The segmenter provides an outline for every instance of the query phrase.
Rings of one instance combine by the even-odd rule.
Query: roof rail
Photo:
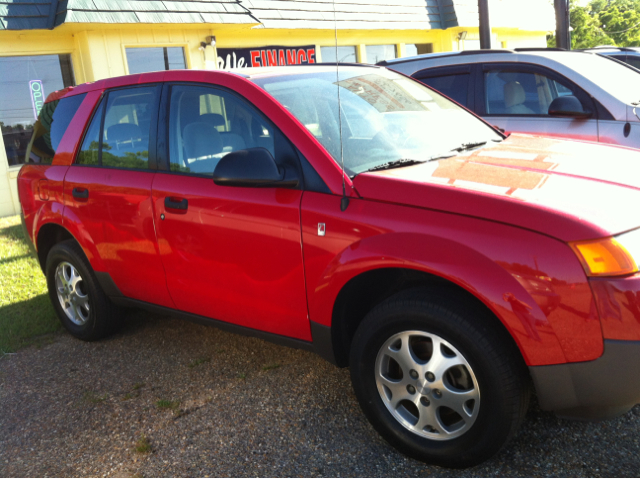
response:
[[[514,50],[504,49],[482,49],[478,50],[465,50],[457,53],[460,55],[466,55],[485,54],[506,53],[510,53],[510,54],[514,53]]]
[[[581,49],[582,50],[596,50],[600,49],[615,50],[624,50],[625,48],[626,47],[621,47],[610,45],[601,45],[599,46]]]
[[[318,62],[316,63],[308,64],[294,65],[299,67],[308,66],[350,66],[365,67],[380,68],[379,64],[356,63],[346,62]],[[295,66],[293,65],[287,65],[290,66]]]
[[[391,67],[395,64],[397,64],[420,61],[432,58],[444,58],[462,55],[489,54],[496,54],[504,53],[511,54],[516,53],[512,50],[504,49],[486,49],[482,50],[470,50],[446,52],[438,52],[416,55],[418,56],[398,58],[386,61],[381,61],[376,64],[378,66],[387,66]]]
[[[545,51],[568,51],[567,49],[555,47],[523,47],[521,48],[515,48],[514,51],[517,52],[526,52]]]

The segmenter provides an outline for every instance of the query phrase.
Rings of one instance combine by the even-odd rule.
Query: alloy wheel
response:
[[[451,344],[437,335],[421,331],[405,331],[392,336],[383,344],[378,353],[375,366],[375,378],[378,391],[383,402],[389,411],[399,423],[412,432],[429,439],[442,441],[456,438],[467,432],[477,419],[480,406],[480,391],[476,377],[466,358]]]
[[[62,262],[58,264],[55,273],[55,282],[57,294],[60,304],[67,317],[75,324],[81,326],[85,324],[89,319],[90,311],[89,295],[82,277],[76,268],[70,262]]]

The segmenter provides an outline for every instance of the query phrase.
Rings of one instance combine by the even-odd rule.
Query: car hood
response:
[[[559,140],[525,135],[514,134],[500,143],[490,144],[480,149],[453,157],[407,167],[361,174],[354,178],[354,185],[359,195],[366,199],[397,203],[477,217],[526,228],[566,241],[596,238],[617,234],[640,226],[640,150],[617,147],[588,142]]]

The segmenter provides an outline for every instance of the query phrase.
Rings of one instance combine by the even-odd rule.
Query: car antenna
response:
[[[341,211],[345,211],[349,205],[349,199],[346,194],[344,158],[342,135],[342,127],[341,106],[340,95],[339,72],[338,42],[336,8],[335,5],[335,0],[333,0],[334,25],[335,41],[336,72],[336,81],[338,105],[338,118],[339,130],[340,150],[340,154],[342,174],[342,189],[343,195],[340,204]]]

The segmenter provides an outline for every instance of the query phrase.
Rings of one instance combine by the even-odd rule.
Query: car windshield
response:
[[[351,176],[375,169],[381,169],[391,165],[398,166],[450,156],[452,152],[479,146],[490,141],[500,141],[502,136],[460,107],[414,80],[385,69],[344,67],[328,69],[319,66],[296,73],[280,75],[258,76],[251,79],[281,103],[314,135],[340,165],[343,160],[345,171]]]
[[[611,59],[595,54],[578,54],[563,55],[562,60],[563,64],[572,69],[624,103],[640,102],[640,72],[623,64],[611,60]]]

